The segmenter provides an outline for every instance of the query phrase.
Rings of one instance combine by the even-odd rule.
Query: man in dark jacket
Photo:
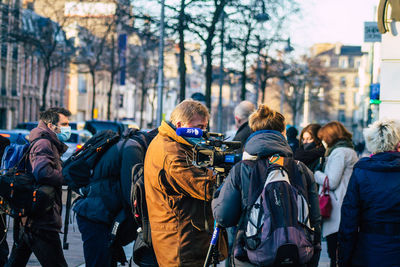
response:
[[[248,120],[250,115],[254,110],[254,104],[249,101],[243,101],[239,103],[239,105],[235,108],[234,112],[235,120],[235,124],[238,129],[234,138],[233,137],[233,141],[239,141],[242,143],[242,147],[244,147],[246,141],[252,132],[248,124]]]
[[[35,142],[32,146],[29,156],[29,161],[32,172],[38,184],[52,186],[55,192],[54,204],[52,208],[41,216],[31,218],[29,217],[20,219],[22,225],[18,243],[14,244],[7,266],[26,266],[32,252],[33,252],[42,266],[67,266],[63,253],[59,234],[62,224],[61,218],[62,200],[61,201],[63,178],[60,156],[67,150],[67,146],[63,143],[69,139],[71,132],[68,117],[72,114],[64,108],[50,108],[40,114],[40,121],[38,127],[33,129],[29,136],[30,143]]]
[[[7,229],[6,220],[6,215],[0,211],[0,266],[4,266],[4,265],[7,261],[9,250],[6,238]],[[0,135],[0,162],[1,160],[5,149],[10,143],[9,139],[4,137]]]
[[[76,213],[78,226],[82,236],[85,260],[86,266],[104,267],[117,266],[118,261],[122,262],[126,260],[121,246],[132,241],[136,238],[136,230],[137,226],[134,222],[132,217],[127,209],[130,205],[130,196],[132,173],[132,167],[139,163],[143,163],[148,143],[150,142],[151,138],[143,132],[138,132],[132,129],[128,129],[123,135],[124,137],[117,143],[108,149],[96,165],[89,185],[81,189],[82,194],[82,198],[77,201],[73,209]],[[129,231],[124,231],[124,236],[117,235],[114,241],[111,233],[113,227],[117,226],[116,222],[121,222],[120,227],[128,227]]]

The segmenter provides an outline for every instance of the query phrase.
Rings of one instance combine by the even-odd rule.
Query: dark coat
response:
[[[249,177],[251,170],[250,165],[238,163],[233,167],[225,181],[218,197],[212,201],[213,214],[216,221],[224,227],[230,227],[238,224],[243,212],[247,206],[248,190],[250,182]],[[267,157],[278,154],[283,157],[292,158],[292,151],[283,135],[276,131],[257,131],[250,136],[246,144],[243,159],[251,159],[252,156],[261,157]],[[315,243],[320,243],[321,224],[317,188],[312,174],[305,165],[300,162],[301,168],[300,172],[306,172],[305,176],[307,183],[307,190],[309,202],[311,206],[310,211],[310,217],[311,225],[315,230]]]
[[[322,146],[318,147],[314,147],[310,149],[305,150],[303,145],[301,145],[296,151],[294,154],[294,158],[304,163],[311,171],[315,171],[316,168],[321,158],[324,157],[325,152],[325,148]]]
[[[40,121],[37,127],[30,132],[29,139],[31,142],[36,139],[41,138],[32,147],[29,155],[30,167],[35,178],[38,184],[45,185],[52,185],[55,189],[55,206],[41,217],[30,220],[31,226],[34,228],[53,231],[60,231],[62,226],[61,216],[62,204],[61,198],[62,194],[62,190],[61,188],[63,183],[61,155],[67,150],[67,146],[58,139],[56,134],[48,128],[44,122]]]
[[[130,206],[130,197],[132,170],[133,166],[144,161],[147,143],[146,138],[142,135],[134,136],[141,139],[141,143],[133,139],[128,139],[124,145],[125,139],[121,139],[118,143],[109,148],[101,158],[94,169],[93,176],[91,177],[90,184],[81,190],[84,195],[84,197],[77,201],[73,208],[77,214],[93,222],[111,225],[119,212],[125,207]]]
[[[250,129],[248,121],[247,121],[241,125],[237,131],[233,139],[233,141],[239,141],[242,143],[242,147],[244,147],[246,142],[248,138],[252,133],[252,130]]]
[[[352,176],[350,180],[341,210],[341,221],[339,231],[339,260],[340,266],[400,266],[400,229],[399,225],[400,219],[400,153],[385,152],[361,159],[355,164]]]

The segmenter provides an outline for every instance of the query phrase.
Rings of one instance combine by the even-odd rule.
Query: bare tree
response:
[[[306,88],[307,87],[310,89],[309,100],[313,110],[316,113],[321,117],[318,119],[324,119],[327,110],[325,108],[329,106],[331,101],[329,91],[331,88],[331,84],[330,79],[327,73],[327,69],[323,67],[320,60],[316,58],[310,58],[303,55],[301,63],[293,63],[289,66],[284,64],[283,74],[285,75],[280,78],[284,81],[285,85],[283,89],[284,94],[283,94],[285,102],[287,103],[291,110],[293,115],[293,120],[292,122],[294,126],[298,125],[298,114],[303,110]]]
[[[70,57],[73,53],[73,47],[67,39],[63,27],[65,20],[60,23],[57,23],[48,18],[42,17],[29,10],[23,10],[22,14],[26,19],[22,20],[22,24],[20,28],[16,24],[8,34],[3,36],[1,41],[21,44],[24,48],[25,51],[37,54],[45,69],[42,84],[42,102],[40,110],[45,110],[47,105],[46,97],[50,77],[53,71],[66,65]],[[15,12],[19,12],[19,10],[15,10]]]

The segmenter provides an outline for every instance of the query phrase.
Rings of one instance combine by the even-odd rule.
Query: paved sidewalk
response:
[[[68,250],[64,250],[64,254],[67,262],[70,267],[85,266],[84,264],[83,249],[82,245],[81,236],[77,226],[75,217],[73,221],[69,226],[68,238],[69,248]],[[319,267],[329,267],[329,259],[327,253],[326,242],[322,242],[322,251],[320,260]],[[9,244],[10,250],[12,246],[12,238],[13,234],[12,227],[12,219],[10,219],[9,230],[7,236],[7,240]],[[32,267],[40,267],[39,263],[35,256],[32,254],[27,266]],[[133,249],[133,244],[132,243],[124,248],[128,260],[131,257]],[[222,263],[218,265],[221,267],[226,266]],[[63,240],[63,234],[60,234],[61,240]],[[62,211],[65,212],[65,207]]]

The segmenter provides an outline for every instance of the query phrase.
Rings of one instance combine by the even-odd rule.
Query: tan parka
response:
[[[195,168],[192,164],[192,146],[183,138],[176,135],[174,127],[163,121],[159,129],[159,133],[149,145],[146,155],[144,167],[145,190],[153,244],[158,263],[161,267],[166,266],[203,266],[213,229],[213,219],[210,205],[212,188],[215,182],[212,170]],[[223,253],[226,257],[226,241],[224,239],[222,247]]]

